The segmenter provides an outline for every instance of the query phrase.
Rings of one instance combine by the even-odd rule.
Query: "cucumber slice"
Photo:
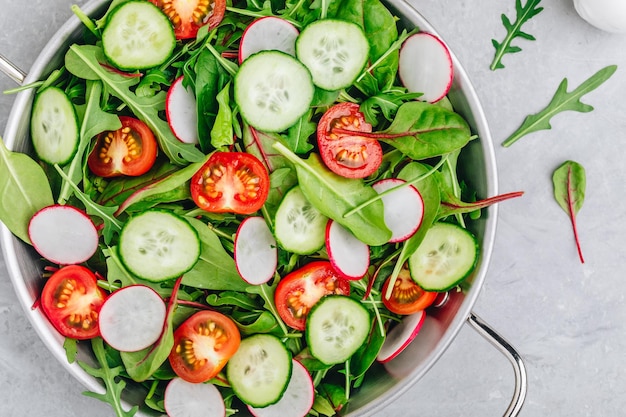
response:
[[[51,86],[46,88],[35,96],[30,124],[33,146],[40,159],[51,164],[65,165],[70,161],[76,152],[79,141],[79,129],[77,116],[73,105],[64,91],[56,87]]]
[[[265,407],[279,401],[287,387],[292,374],[292,359],[290,353],[278,337],[268,334],[256,334],[241,341],[240,345],[237,351],[230,359],[227,365],[227,378],[237,396],[245,403],[253,407]]]
[[[306,338],[312,355],[325,364],[331,365],[345,362],[360,348],[367,339],[371,326],[371,318],[368,310],[358,301],[347,296],[335,295],[330,295],[321,299],[311,310],[306,322]]]
[[[286,250],[298,254],[305,255],[314,253],[323,247],[325,242],[325,232],[328,218],[311,205],[302,192],[299,186],[295,186],[287,192],[280,204],[275,216],[275,237],[280,246]]]
[[[244,61],[234,79],[234,96],[243,117],[250,125],[259,130],[269,132],[280,132],[295,124],[308,110],[314,94],[314,88],[309,71],[295,58],[283,52],[272,50],[253,54]]]
[[[128,270],[139,277],[154,282],[159,282],[180,276],[192,268],[198,260],[200,253],[200,241],[196,230],[183,218],[170,212],[158,210],[149,210],[130,219],[122,229],[118,248],[121,259]]]
[[[102,34],[102,44],[105,56],[118,68],[122,70],[138,70],[152,68],[162,64],[171,56],[176,44],[176,39],[172,25],[167,16],[155,5],[146,1],[131,0],[121,4],[112,11],[108,18]]]
[[[332,91],[341,89],[352,85],[367,62],[369,54],[369,42],[361,27],[353,23],[334,19],[325,19],[313,22],[304,28],[296,42],[296,56],[310,71],[315,85],[323,89]]]
[[[473,271],[478,259],[478,244],[474,236],[467,230],[457,225],[449,223],[436,223],[428,230],[424,239],[418,248],[410,257],[408,261],[411,275],[414,281],[423,289],[427,291],[445,291],[451,289],[464,279]]]

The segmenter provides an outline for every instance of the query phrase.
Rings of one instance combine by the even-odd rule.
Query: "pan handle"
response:
[[[475,313],[471,312],[467,320],[469,325],[505,355],[512,365],[514,370],[515,380],[515,387],[512,399],[503,417],[516,417],[521,410],[526,396],[527,388],[527,375],[524,363],[519,353],[501,336],[479,317]]]
[[[6,75],[18,84],[21,85],[26,77],[26,73],[25,73],[6,58],[0,54],[0,71]]]

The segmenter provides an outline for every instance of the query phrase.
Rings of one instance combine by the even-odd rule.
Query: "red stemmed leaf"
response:
[[[571,220],[575,240],[581,263],[584,263],[580,242],[578,235],[576,217],[584,202],[586,183],[586,177],[584,168],[576,162],[572,161],[566,161],[558,168],[553,172],[554,195],[557,202],[569,216]]]

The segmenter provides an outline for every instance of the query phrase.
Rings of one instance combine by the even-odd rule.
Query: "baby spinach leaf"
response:
[[[218,103],[218,112],[210,133],[211,141],[211,145],[216,149],[227,147],[233,144],[233,117],[229,102],[230,83],[227,83],[225,87],[218,93],[216,98]]]
[[[537,7],[542,0],[529,0],[522,6],[521,0],[516,0],[515,6],[517,15],[514,23],[511,23],[510,19],[504,14],[501,15],[502,22],[507,32],[507,34],[502,42],[492,39],[492,43],[496,50],[493,60],[490,66],[491,71],[505,67],[501,62],[503,56],[508,53],[516,53],[521,51],[520,47],[512,45],[512,41],[516,38],[522,38],[527,40],[534,41],[535,37],[521,30],[522,25],[531,19],[542,11],[544,7]]]
[[[141,176],[135,177],[120,177],[114,178],[107,182],[105,187],[101,192],[98,198],[97,202],[104,205],[120,205],[135,192],[151,184],[161,181],[180,169],[180,168],[168,162],[163,163],[157,162],[153,168],[147,173]]]
[[[380,90],[385,91],[389,89],[393,84],[397,75],[399,56],[398,50],[388,50],[398,38],[397,26],[395,23],[395,18],[388,9],[378,0],[363,0],[364,16],[364,29],[367,37],[370,41],[370,50],[369,54],[371,62],[377,62],[372,72],[378,83]]]
[[[584,96],[597,88],[612,76],[617,69],[617,66],[611,65],[600,70],[585,81],[573,91],[568,92],[568,82],[567,78],[563,79],[548,106],[543,109],[539,113],[527,116],[521,126],[501,144],[507,148],[525,135],[541,130],[548,130],[552,127],[550,123],[551,118],[557,114],[569,110],[584,113],[592,111],[593,107],[583,103],[579,100]]]
[[[241,332],[242,336],[251,335],[257,333],[270,333],[278,329],[278,323],[275,317],[268,311],[263,311],[259,313],[255,320],[250,323],[245,324],[237,320],[237,326]]]
[[[31,218],[36,212],[45,207],[54,204],[51,188],[44,170],[31,158],[23,153],[13,152],[8,149],[0,137],[0,193],[2,197],[0,201],[0,219],[13,234],[25,242],[29,244],[28,225]]]
[[[580,241],[578,234],[576,216],[584,203],[586,184],[586,176],[584,167],[575,161],[566,161],[554,171],[553,176],[554,195],[557,202],[562,209],[567,213],[570,218],[577,248],[581,263],[585,263],[584,262]]]

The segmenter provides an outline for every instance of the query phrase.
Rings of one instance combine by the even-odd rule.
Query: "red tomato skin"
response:
[[[153,133],[147,125],[138,119],[126,116],[119,116],[123,127],[113,132],[107,131],[98,135],[95,147],[89,156],[87,162],[90,169],[97,176],[108,178],[120,176],[141,176],[150,170],[154,164],[158,153],[158,146]],[[135,152],[134,156],[131,152]]]
[[[383,152],[380,144],[376,139],[360,136],[359,132],[372,132],[372,126],[366,122],[363,114],[359,109],[358,103],[342,102],[333,106],[324,113],[317,126],[317,137],[319,153],[324,163],[332,172],[347,178],[364,178],[374,173],[381,164]],[[344,133],[332,133],[334,127],[354,131],[355,135],[348,135]]]
[[[416,284],[410,276],[409,271],[403,268],[396,280],[391,296],[388,299],[386,296],[387,290],[390,283],[390,278],[386,280],[381,291],[383,303],[387,309],[393,313],[401,315],[409,315],[425,309],[431,305],[437,297],[438,293],[425,291]]]
[[[60,334],[66,337],[78,340],[86,340],[99,336],[98,314],[107,296],[105,292],[97,286],[97,279],[94,273],[85,267],[78,265],[70,265],[57,270],[46,282],[42,291],[40,303],[42,310],[50,322]]]
[[[339,275],[328,261],[314,261],[284,276],[277,286],[274,297],[278,312],[283,321],[290,327],[301,331],[305,330],[306,317],[311,308],[325,295],[337,294],[349,296],[350,292],[350,282]]]
[[[201,26],[208,25],[210,30],[217,26],[222,20],[224,16],[226,8],[226,0],[212,0],[204,6],[200,5],[197,1],[195,5],[191,4],[187,1],[177,0],[148,0],[161,9],[172,22],[176,38],[180,40],[195,38]],[[192,12],[198,12],[203,18],[201,22],[196,22]],[[179,24],[175,24],[173,20],[178,17]],[[208,12],[212,7],[213,9],[209,15]]]

